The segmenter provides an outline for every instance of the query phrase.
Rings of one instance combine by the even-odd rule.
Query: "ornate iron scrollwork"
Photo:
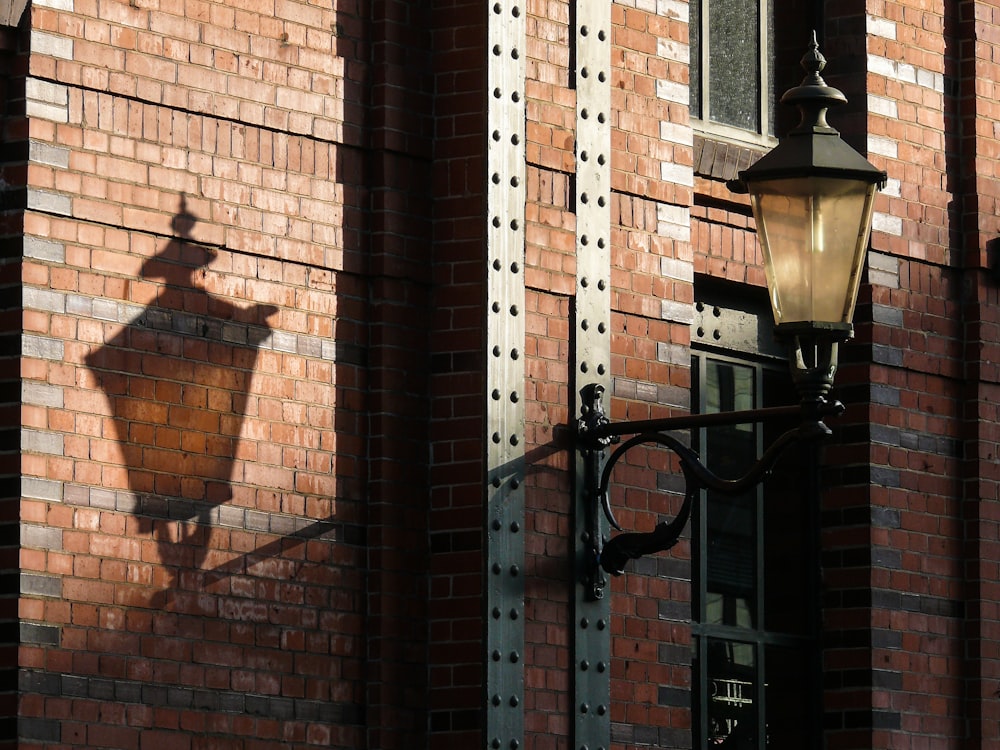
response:
[[[823,417],[842,413],[845,407],[838,401],[812,400],[799,406],[771,408],[718,414],[706,414],[615,424],[608,419],[603,407],[604,387],[590,384],[581,391],[583,405],[578,423],[578,441],[586,460],[586,496],[588,500],[588,527],[586,535],[592,563],[589,584],[593,598],[601,598],[608,579],[604,574],[621,575],[627,561],[667,550],[676,544],[688,523],[693,502],[703,488],[729,495],[738,495],[757,485],[767,477],[786,448],[795,441],[816,439],[830,432],[821,421]],[[662,521],[650,532],[623,531],[614,514],[609,497],[609,483],[614,467],[627,451],[640,444],[655,444],[670,450],[678,456],[685,483],[684,500],[676,516],[671,521]],[[733,479],[721,478],[709,470],[695,451],[671,432],[714,426],[763,422],[799,415],[800,425],[783,432],[743,476]],[[616,448],[601,466],[604,451],[626,434],[634,435]],[[601,519],[601,510],[608,525],[621,533],[609,538]]]

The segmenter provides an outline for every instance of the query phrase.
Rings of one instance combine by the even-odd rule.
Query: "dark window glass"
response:
[[[761,486],[736,496],[705,491],[696,510],[693,531],[697,577],[694,588],[693,631],[695,645],[696,749],[733,748],[740,750],[782,750],[809,746],[816,720],[809,701],[818,694],[810,669],[815,645],[812,597],[808,594],[815,563],[813,521],[809,505],[801,490],[805,455],[794,445],[779,462],[771,478]],[[739,357],[697,351],[693,361],[699,409],[706,413],[745,410],[794,402],[793,389],[785,365],[749,355]],[[720,477],[733,478],[744,475],[769,444],[793,424],[770,423],[714,427],[702,431],[695,441],[707,466]]]
[[[761,88],[761,66],[759,0],[712,0],[708,5],[709,39],[708,52],[710,105],[709,116],[712,121],[760,133]]]

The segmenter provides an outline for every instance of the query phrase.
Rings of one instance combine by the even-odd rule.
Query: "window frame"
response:
[[[756,749],[763,750],[767,747],[767,711],[768,696],[766,675],[769,650],[776,647],[805,655],[804,671],[808,701],[810,739],[820,737],[821,683],[818,666],[819,652],[818,591],[810,591],[805,598],[808,610],[802,635],[770,630],[766,606],[765,567],[766,551],[765,484],[755,487],[755,535],[754,565],[757,582],[753,594],[752,627],[705,622],[708,587],[708,493],[703,490],[696,501],[692,516],[692,595],[691,599],[693,743],[694,750],[710,750],[710,683],[708,647],[712,641],[748,644],[753,650],[753,692],[756,711]],[[704,413],[707,400],[706,375],[711,361],[753,368],[754,407],[774,405],[765,403],[764,371],[786,373],[788,363],[762,353],[753,354],[716,347],[696,346],[692,347],[692,384],[696,389],[692,406]],[[757,424],[754,428],[754,442],[757,457],[765,450],[763,426]],[[814,544],[806,547],[807,566],[818,566],[818,550]],[[699,451],[705,451],[707,435],[703,429],[692,436]],[[817,511],[807,510],[807,522],[811,531],[818,529]],[[711,469],[713,457],[703,455]]]
[[[768,14],[774,0],[756,0],[758,17],[758,55],[760,95],[757,102],[760,127],[758,132],[711,120],[710,116],[711,106],[711,86],[710,63],[711,56],[710,33],[710,7],[712,0],[692,0],[699,5],[698,49],[700,53],[697,60],[692,56],[690,64],[698,66],[700,112],[695,112],[693,106],[690,113],[693,129],[713,139],[744,145],[751,145],[771,148],[779,142],[772,130],[774,92],[771,85],[771,63],[774,51],[769,41],[769,23]]]

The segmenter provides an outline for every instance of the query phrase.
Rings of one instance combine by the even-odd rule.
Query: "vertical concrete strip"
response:
[[[611,259],[611,3],[577,3],[574,29],[577,97],[577,142],[575,183],[577,276],[574,322],[574,391],[595,383],[611,396],[610,335],[611,298],[610,287]],[[575,590],[574,661],[574,747],[604,750],[610,746],[610,593],[596,599],[590,579],[586,516],[596,498],[588,497],[583,483],[584,469],[582,458],[578,451],[574,488],[576,572]]]
[[[524,534],[525,420],[524,401],[525,371],[523,351],[525,338],[524,312],[525,284],[524,279],[526,174],[525,143],[526,10],[522,0],[497,0],[488,6],[487,57],[488,84],[487,141],[487,316],[486,453],[488,462],[486,479],[487,599],[486,626],[486,744],[492,748],[515,748],[524,745]]]

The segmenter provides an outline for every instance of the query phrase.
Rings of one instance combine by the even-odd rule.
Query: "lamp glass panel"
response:
[[[876,186],[866,181],[821,177],[755,181],[749,184],[751,202],[764,255],[765,270],[776,324],[802,322],[850,323],[853,315],[864,257],[870,231],[873,199]]]

